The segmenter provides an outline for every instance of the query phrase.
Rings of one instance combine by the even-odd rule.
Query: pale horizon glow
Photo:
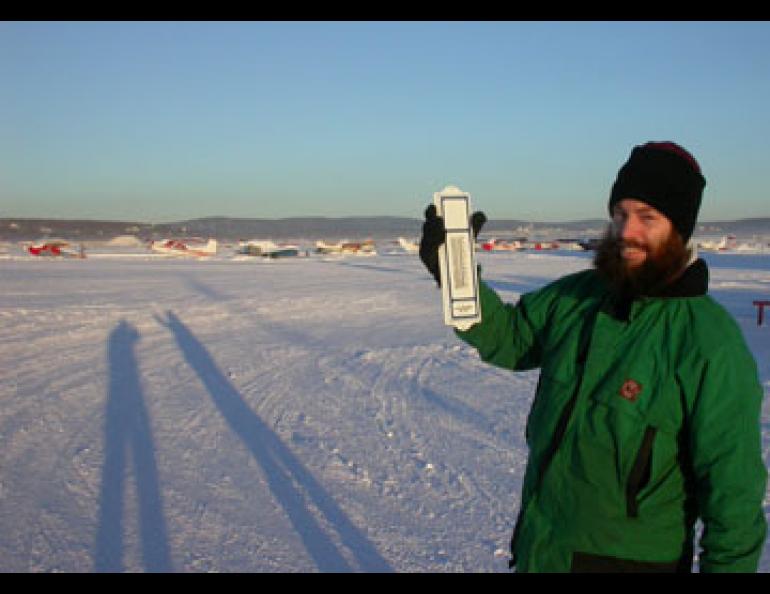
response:
[[[764,173],[770,157],[770,22],[3,22],[0,31],[0,217],[90,219],[162,222],[213,216],[248,218],[387,216],[420,218],[433,193],[451,184],[471,193],[475,206],[494,218],[550,222],[607,218],[606,206],[612,180],[634,145],[651,140],[674,140],[695,154],[707,180],[699,222],[770,216]]]

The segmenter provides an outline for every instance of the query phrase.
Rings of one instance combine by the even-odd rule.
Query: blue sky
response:
[[[87,218],[160,222],[213,215],[253,217],[389,215],[419,217],[434,192],[451,183],[471,193],[475,205],[491,217],[551,221],[605,217],[609,187],[634,145],[650,140],[676,140],[694,153],[707,177],[701,221],[770,215],[766,173],[770,167],[770,23],[762,22],[57,22],[0,22],[0,216]]]

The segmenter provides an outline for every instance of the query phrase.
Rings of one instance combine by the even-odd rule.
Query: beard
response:
[[[632,242],[626,243],[616,236],[611,225],[609,225],[597,249],[593,262],[597,271],[616,291],[620,296],[631,299],[640,296],[654,296],[660,293],[677,278],[685,270],[692,252],[684,243],[679,233],[673,230],[665,241],[657,246],[649,246]],[[644,249],[648,252],[645,260],[639,266],[630,266],[622,256],[623,245]]]

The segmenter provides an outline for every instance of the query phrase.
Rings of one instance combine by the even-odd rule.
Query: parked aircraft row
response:
[[[120,242],[105,242],[110,247],[139,248],[143,245],[151,252],[161,256],[203,258],[216,256],[220,246],[215,238],[190,237],[186,238],[169,238],[151,241],[144,244],[134,237],[135,243],[129,245],[124,237]],[[477,250],[489,252],[509,252],[523,250],[592,250],[596,248],[599,239],[579,240],[567,239],[536,241],[525,238],[490,238],[478,241]],[[233,248],[236,256],[243,257],[283,258],[309,255],[310,251],[294,244],[254,239],[239,241],[236,246],[227,243],[226,248]],[[77,244],[61,239],[47,239],[23,244],[24,250],[31,255],[43,257],[86,258],[86,250],[83,243]],[[696,240],[698,250],[710,251],[770,252],[770,243],[754,242],[738,242],[735,236],[727,235],[720,239]],[[373,240],[355,242],[344,240],[334,243],[319,240],[315,242],[315,253],[326,255],[376,255],[377,251]],[[419,250],[418,241],[399,237],[390,244],[409,254],[416,254]]]
[[[219,246],[217,239],[209,238],[188,237],[190,238],[169,238],[150,241],[145,246],[150,252],[160,255],[172,257],[205,258],[217,255]],[[274,242],[270,240],[254,240],[240,240],[233,252],[238,256],[255,256],[269,258],[278,258],[308,255],[309,250],[301,250],[298,245]],[[66,241],[58,240],[43,240],[25,245],[25,251],[34,256],[52,256],[85,258],[85,249],[82,243],[77,246]],[[316,252],[322,254],[344,254],[373,255],[377,254],[374,241],[352,242],[345,240],[333,244],[322,241],[316,242]],[[109,245],[106,247],[125,247],[125,241],[117,245]]]

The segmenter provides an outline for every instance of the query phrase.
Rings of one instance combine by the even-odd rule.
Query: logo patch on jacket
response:
[[[638,396],[642,390],[642,385],[634,379],[627,379],[623,384],[619,391],[619,395],[626,400],[630,402],[636,402]]]

